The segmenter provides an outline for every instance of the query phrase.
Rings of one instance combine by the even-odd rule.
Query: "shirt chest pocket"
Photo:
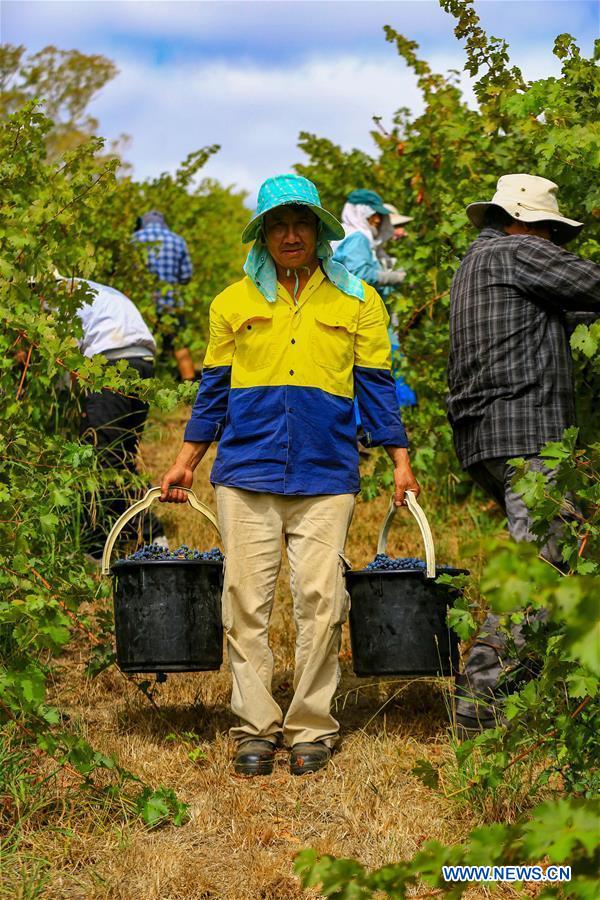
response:
[[[311,353],[314,362],[324,368],[340,372],[352,365],[354,361],[354,343],[357,326],[356,320],[352,317],[341,315],[333,311],[319,310],[315,313],[315,317],[311,342]]]
[[[273,315],[267,312],[251,315],[239,315],[232,321],[235,337],[235,358],[237,363],[247,371],[255,371],[269,366],[273,361],[273,354],[275,343],[273,332]]]

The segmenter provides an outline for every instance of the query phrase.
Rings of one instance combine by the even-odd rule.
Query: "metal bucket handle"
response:
[[[102,559],[101,574],[106,575],[110,574],[110,560],[115,542],[122,529],[134,516],[148,508],[162,493],[161,487],[154,487],[149,489],[143,498],[136,502],[117,519],[107,538],[104,549]],[[192,508],[204,515],[215,528],[220,539],[220,533],[217,520],[213,512],[203,503],[198,499],[192,489],[177,485],[172,485],[171,488],[176,488],[187,493],[188,501]]]
[[[435,550],[432,533],[425,513],[418,503],[414,492],[406,490],[405,494],[406,504],[418,523],[424,542],[426,558],[426,574],[428,578],[436,578]],[[387,514],[380,532],[377,547],[377,554],[385,554],[389,530],[398,508],[394,504],[394,499],[392,498]]]

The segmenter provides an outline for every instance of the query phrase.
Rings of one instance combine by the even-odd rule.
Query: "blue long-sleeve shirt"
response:
[[[148,269],[162,281],[173,285],[189,283],[194,270],[185,239],[164,226],[157,223],[151,223],[134,233],[132,240],[141,243],[152,243],[158,245],[152,247],[148,252]],[[157,292],[155,299],[157,308],[160,312],[167,307],[176,307],[181,305],[174,291],[168,290],[163,292]]]
[[[333,258],[336,262],[343,264],[349,271],[369,284],[377,288],[379,275],[381,271],[381,265],[374,255],[372,248],[366,235],[357,231],[344,238],[336,248]]]

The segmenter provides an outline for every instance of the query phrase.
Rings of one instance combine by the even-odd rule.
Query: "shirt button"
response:
[[[251,325],[247,325],[247,329],[250,330],[251,330],[252,326]]]
[[[296,343],[295,339],[292,338],[291,340],[291,344],[295,344]]]
[[[289,370],[289,374],[293,376],[294,374],[294,370],[292,369],[293,370]]]

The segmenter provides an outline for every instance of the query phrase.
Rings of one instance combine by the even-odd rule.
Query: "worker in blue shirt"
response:
[[[154,297],[159,318],[167,314],[176,317],[178,330],[185,328],[186,322],[182,310],[182,301],[175,286],[188,284],[193,274],[192,262],[185,239],[169,229],[162,213],[152,210],[138,218],[136,230],[131,238],[136,243],[151,243],[147,256],[147,269],[162,282],[171,287],[156,290]],[[180,374],[181,380],[195,380],[195,367],[189,348],[173,348],[173,333],[167,333],[163,342],[165,350],[173,350]]]
[[[396,208],[385,204],[377,192],[364,189],[358,189],[350,193],[342,211],[342,222],[345,233],[344,239],[334,244],[334,260],[345,266],[348,270],[374,287],[387,304],[389,297],[405,278],[405,271],[393,265],[395,260],[385,252],[384,245],[395,238],[398,225],[412,221],[409,217],[398,215]],[[396,395],[399,406],[412,406],[416,404],[416,396],[399,372],[398,363],[400,349],[397,333],[397,318],[391,310],[391,326],[389,330],[393,358],[392,371],[396,387]],[[357,411],[357,420],[360,425],[360,418]]]
[[[342,223],[346,237],[334,244],[334,260],[345,266],[348,270],[374,287],[384,299],[405,279],[405,273],[402,269],[385,267],[378,255],[379,248],[387,241],[394,237],[394,228],[390,219],[390,211],[375,191],[360,189],[350,193],[342,211]]]

